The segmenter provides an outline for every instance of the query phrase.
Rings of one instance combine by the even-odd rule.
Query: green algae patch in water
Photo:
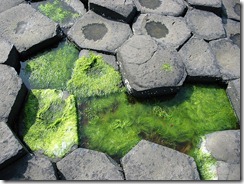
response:
[[[92,53],[91,52],[89,57],[87,57],[83,56],[76,61],[71,80],[69,80],[67,84],[67,88],[69,92],[75,95],[79,98],[86,98],[96,96],[110,95],[109,94],[117,92],[121,90],[120,86],[121,82],[121,77],[119,72],[109,65],[103,60],[102,56],[96,55]]]
[[[26,104],[24,110],[24,116],[22,128],[23,139],[25,143],[29,146],[31,150],[43,152],[43,154],[51,158],[61,158],[71,151],[72,147],[79,145],[78,144],[78,128],[77,124],[78,120],[75,99],[74,95],[69,95],[64,92],[57,90],[45,89],[47,90],[32,90],[29,96]]]
[[[185,85],[175,97],[169,100],[161,100],[157,99],[144,101],[139,101],[131,97],[124,93],[120,93],[114,94],[108,97],[94,99],[83,106],[82,119],[82,140],[85,141],[86,147],[104,152],[113,157],[120,158],[123,156],[142,139],[146,139],[172,148],[187,153],[193,146],[198,138],[208,133],[221,130],[236,129],[237,121],[233,110],[226,95],[225,90],[217,86],[191,85]]]
[[[32,59],[27,61],[25,70],[23,72],[25,76],[27,76],[29,84],[31,89],[56,89],[65,90],[67,81],[71,78],[72,72],[73,67],[75,62],[78,58],[79,51],[75,47],[75,46],[67,42],[62,43],[56,48],[39,55]]]
[[[58,23],[63,23],[67,22],[72,19],[74,18],[78,18],[80,15],[77,13],[63,1],[61,0],[53,0],[55,1],[48,2],[44,4],[39,5],[38,10],[39,8],[39,11],[54,21]]]

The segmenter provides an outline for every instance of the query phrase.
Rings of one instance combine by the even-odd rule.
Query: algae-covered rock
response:
[[[121,76],[120,76],[119,72],[114,69],[114,68],[107,64],[105,62],[101,56],[97,55],[95,55],[91,53],[89,57],[84,56],[80,58],[76,61],[71,80],[68,81],[67,86],[68,91],[72,92],[74,94],[79,98],[84,98],[94,96],[101,96],[110,94],[116,92],[120,91]]]
[[[75,97],[59,90],[54,90],[48,89],[46,90],[32,90],[28,98],[26,105],[24,109],[24,116],[22,128],[23,139],[26,144],[34,151],[38,151],[51,158],[61,158],[70,151],[78,144],[77,121],[77,115],[75,103]]]

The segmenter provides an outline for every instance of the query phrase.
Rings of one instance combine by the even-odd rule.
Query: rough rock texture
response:
[[[135,35],[126,42],[122,47],[118,49],[117,56],[124,82],[125,85],[130,93],[131,93],[135,96],[152,96],[160,94],[167,94],[176,92],[183,83],[185,79],[186,75],[185,69],[180,57],[175,50],[156,44],[158,43],[149,36],[140,35],[142,36]]]
[[[0,37],[0,64],[5,64],[15,68],[15,70],[19,72],[20,68],[19,54],[16,49],[15,46],[4,39]]]
[[[217,172],[218,178],[219,180],[223,179],[240,180],[240,130],[228,130],[226,131],[216,132],[206,135],[206,147],[207,149],[216,160],[222,162],[217,162]]]
[[[68,35],[69,39],[73,41],[80,47],[86,49],[90,49],[108,52],[111,53],[115,53],[115,50],[125,42],[131,35],[131,30],[128,24],[118,22],[109,20],[102,17],[91,11],[88,11],[82,18],[78,19],[76,23],[72,26],[68,33]]]
[[[241,63],[240,54],[240,50],[238,46],[232,43],[232,41],[227,39],[222,39],[215,41],[211,41],[210,44],[215,55],[217,60],[217,64],[219,65],[220,71],[222,75],[222,79],[225,80],[231,80],[236,79],[240,77],[240,61]]]
[[[223,7],[224,11],[224,14],[230,19],[232,19],[240,21],[241,11],[241,7],[240,0],[222,0]]]
[[[221,77],[219,69],[217,65],[217,60],[216,62],[215,56],[212,51],[211,48],[208,43],[201,39],[195,38],[191,38],[181,49],[179,52],[182,58],[185,65],[187,71],[188,77],[191,80],[205,81],[208,80],[212,81],[213,80],[217,80]]]
[[[7,180],[55,180],[57,179],[54,168],[51,162],[47,159],[35,156],[27,155],[26,156],[20,159],[7,167],[0,171],[0,179]]]
[[[181,17],[178,18],[169,16],[165,16],[153,14],[141,14],[133,25],[133,28],[134,34],[143,35],[149,35],[160,43],[164,45],[173,47],[177,48],[185,42],[191,35],[191,31],[187,25],[186,24],[185,19]]]
[[[122,158],[121,163],[123,167],[125,174],[126,180],[199,180],[199,176],[195,162],[193,158],[189,156],[174,150],[157,144],[142,140],[128,153]]]
[[[1,27],[0,31],[0,35],[11,42],[23,56],[26,56],[42,49],[57,39],[59,33],[58,29],[58,25],[56,24],[45,16],[38,12],[29,5],[22,4],[1,13],[0,16],[0,23]]]
[[[157,14],[174,16],[178,16],[182,15],[186,7],[186,6],[183,0],[134,0],[134,2],[139,12],[140,11],[142,13],[150,13]]]
[[[5,122],[0,122],[0,151],[1,149],[0,156],[0,169],[1,169],[6,166],[12,162],[16,160],[25,154],[26,152],[22,146],[16,138],[10,129]]]
[[[89,9],[95,12],[100,15],[107,17],[114,20],[130,23],[132,22],[136,13],[136,8],[133,1],[134,0],[94,0],[89,0]]]
[[[0,65],[0,82],[1,86],[0,99],[0,123],[1,121],[8,122],[12,127],[14,120],[19,116],[17,116],[19,112],[23,101],[26,94],[26,88],[22,82],[22,80],[18,77],[17,73],[14,69],[14,68],[4,65]]]
[[[241,120],[240,114],[241,116],[241,106],[240,89],[240,79],[236,79],[238,80],[229,81],[228,86],[226,91],[229,98],[236,114],[239,120],[239,124]]]
[[[107,156],[103,153],[86,149],[78,148],[59,162],[57,162],[57,167],[62,174],[66,180],[122,180],[124,179],[121,172],[121,168],[109,157]]]
[[[224,24],[224,27],[226,31],[227,37],[232,40],[234,44],[235,44],[240,48],[241,43],[240,38],[240,22],[235,21],[230,19],[227,19],[226,22],[226,24]]]
[[[117,70],[119,69],[116,59],[114,55],[110,55],[99,53],[95,51],[83,50],[81,50],[79,54],[79,57],[86,56],[84,57],[89,57],[90,52],[95,53],[93,54],[98,55],[102,56],[102,57],[106,63],[113,67],[116,71]]]
[[[225,31],[222,22],[221,18],[211,12],[203,11],[195,9],[192,10],[187,12],[186,17],[187,22],[191,29],[194,34],[199,37],[206,40],[212,40],[225,37]]]
[[[221,8],[222,4],[221,0],[187,0],[190,5],[197,6],[211,7],[216,8]]]
[[[14,0],[8,1],[10,0],[1,0],[0,3],[0,13],[9,9],[22,3],[26,1],[24,0]]]

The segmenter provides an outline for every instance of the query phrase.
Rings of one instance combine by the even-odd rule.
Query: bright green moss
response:
[[[41,151],[46,155],[51,158],[61,158],[67,154],[71,149],[73,145],[78,145],[78,134],[77,123],[78,119],[76,110],[75,99],[73,95],[67,96],[62,91],[58,90],[52,90],[49,89],[45,90],[32,90],[29,96],[24,110],[23,129],[23,139],[26,144],[34,151]]]
[[[54,21],[58,23],[63,23],[69,21],[70,19],[79,17],[79,14],[75,12],[72,8],[67,6],[65,2],[60,0],[55,0],[52,2],[48,2],[44,4],[41,4],[38,8],[41,12]]]
[[[66,82],[70,79],[72,74],[72,70],[74,66],[74,62],[77,60],[79,51],[71,44],[66,42],[61,44],[60,45],[59,47],[40,55],[28,61],[27,62],[26,68],[24,73],[28,76],[30,85],[32,89],[59,89],[64,90],[66,87]]]
[[[235,129],[237,120],[226,95],[225,90],[217,86],[207,86],[199,85],[195,86],[189,85],[185,85],[181,90],[174,98],[166,101],[154,99],[142,102],[135,99],[123,93],[119,93],[108,96],[110,97],[99,98],[92,100],[85,105],[85,109],[82,113],[82,119],[84,123],[82,131],[83,140],[86,140],[88,148],[99,150],[105,152],[114,157],[121,157],[126,153],[143,138],[186,152],[190,149],[195,140],[208,133],[215,131],[231,129]],[[179,146],[180,145],[185,145],[185,147]]]
[[[169,64],[163,64],[162,67],[163,70],[167,72],[169,72],[173,71],[173,67]]]
[[[71,93],[76,95],[79,98],[85,98],[95,96],[101,96],[110,94],[116,92],[120,91],[121,77],[118,71],[117,71],[112,67],[104,62],[103,58],[99,55],[95,55],[91,53],[89,57],[84,56],[80,58],[76,61],[71,80],[69,80],[67,84],[67,88]]]

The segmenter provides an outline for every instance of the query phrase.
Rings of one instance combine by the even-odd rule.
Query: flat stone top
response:
[[[229,19],[232,19],[240,21],[241,11],[241,7],[240,0],[222,0],[222,2],[224,9],[225,13]]]
[[[40,43],[57,35],[57,24],[55,23],[45,16],[38,12],[29,5],[25,4],[21,4],[8,10],[1,13],[0,16],[0,23],[1,27],[0,31],[0,35],[14,44],[17,49],[20,53],[27,50],[36,45]]]
[[[221,8],[222,4],[222,1],[220,0],[188,0],[188,3],[195,6],[204,6],[208,7]]]
[[[1,0],[0,3],[0,13],[9,9],[22,3],[26,1],[24,0]]]
[[[7,120],[10,113],[12,107],[21,88],[22,82],[22,81],[17,74],[17,73],[14,68],[10,67],[6,65],[1,65],[0,63],[0,82],[1,86],[0,97],[0,121],[5,121]]]
[[[177,48],[185,42],[191,35],[191,31],[187,25],[184,18],[168,16],[165,16],[153,14],[141,14],[133,25],[133,30],[135,34],[141,35],[141,34],[145,35],[149,35],[160,43],[169,47],[173,47]]]
[[[121,161],[125,174],[126,180],[199,180],[199,176],[194,159],[184,154],[169,148],[144,140],[142,140],[128,153],[123,157]]]
[[[109,20],[104,18],[103,17],[98,15],[91,11],[88,11],[85,15],[76,21],[76,22],[71,28],[68,33],[68,35],[69,39],[73,41],[80,47],[86,49],[90,49],[108,52],[113,53],[115,53],[115,50],[119,47],[131,36],[132,32],[128,24],[123,23]]]
[[[0,60],[0,64],[2,64],[6,62],[9,57],[9,55],[13,47],[14,47],[13,44],[10,43],[1,37],[0,38],[0,57],[1,55]]]
[[[80,148],[79,148],[74,151],[61,160],[62,161],[57,162],[57,166],[61,173],[62,173],[66,180],[123,180],[123,177],[120,171],[121,169],[117,164],[116,166],[115,161],[114,161],[103,153],[86,149]]]
[[[165,15],[176,16],[180,16],[184,11],[186,7],[186,6],[183,0],[134,0],[134,2],[139,12],[140,11],[142,13],[151,13]]]

